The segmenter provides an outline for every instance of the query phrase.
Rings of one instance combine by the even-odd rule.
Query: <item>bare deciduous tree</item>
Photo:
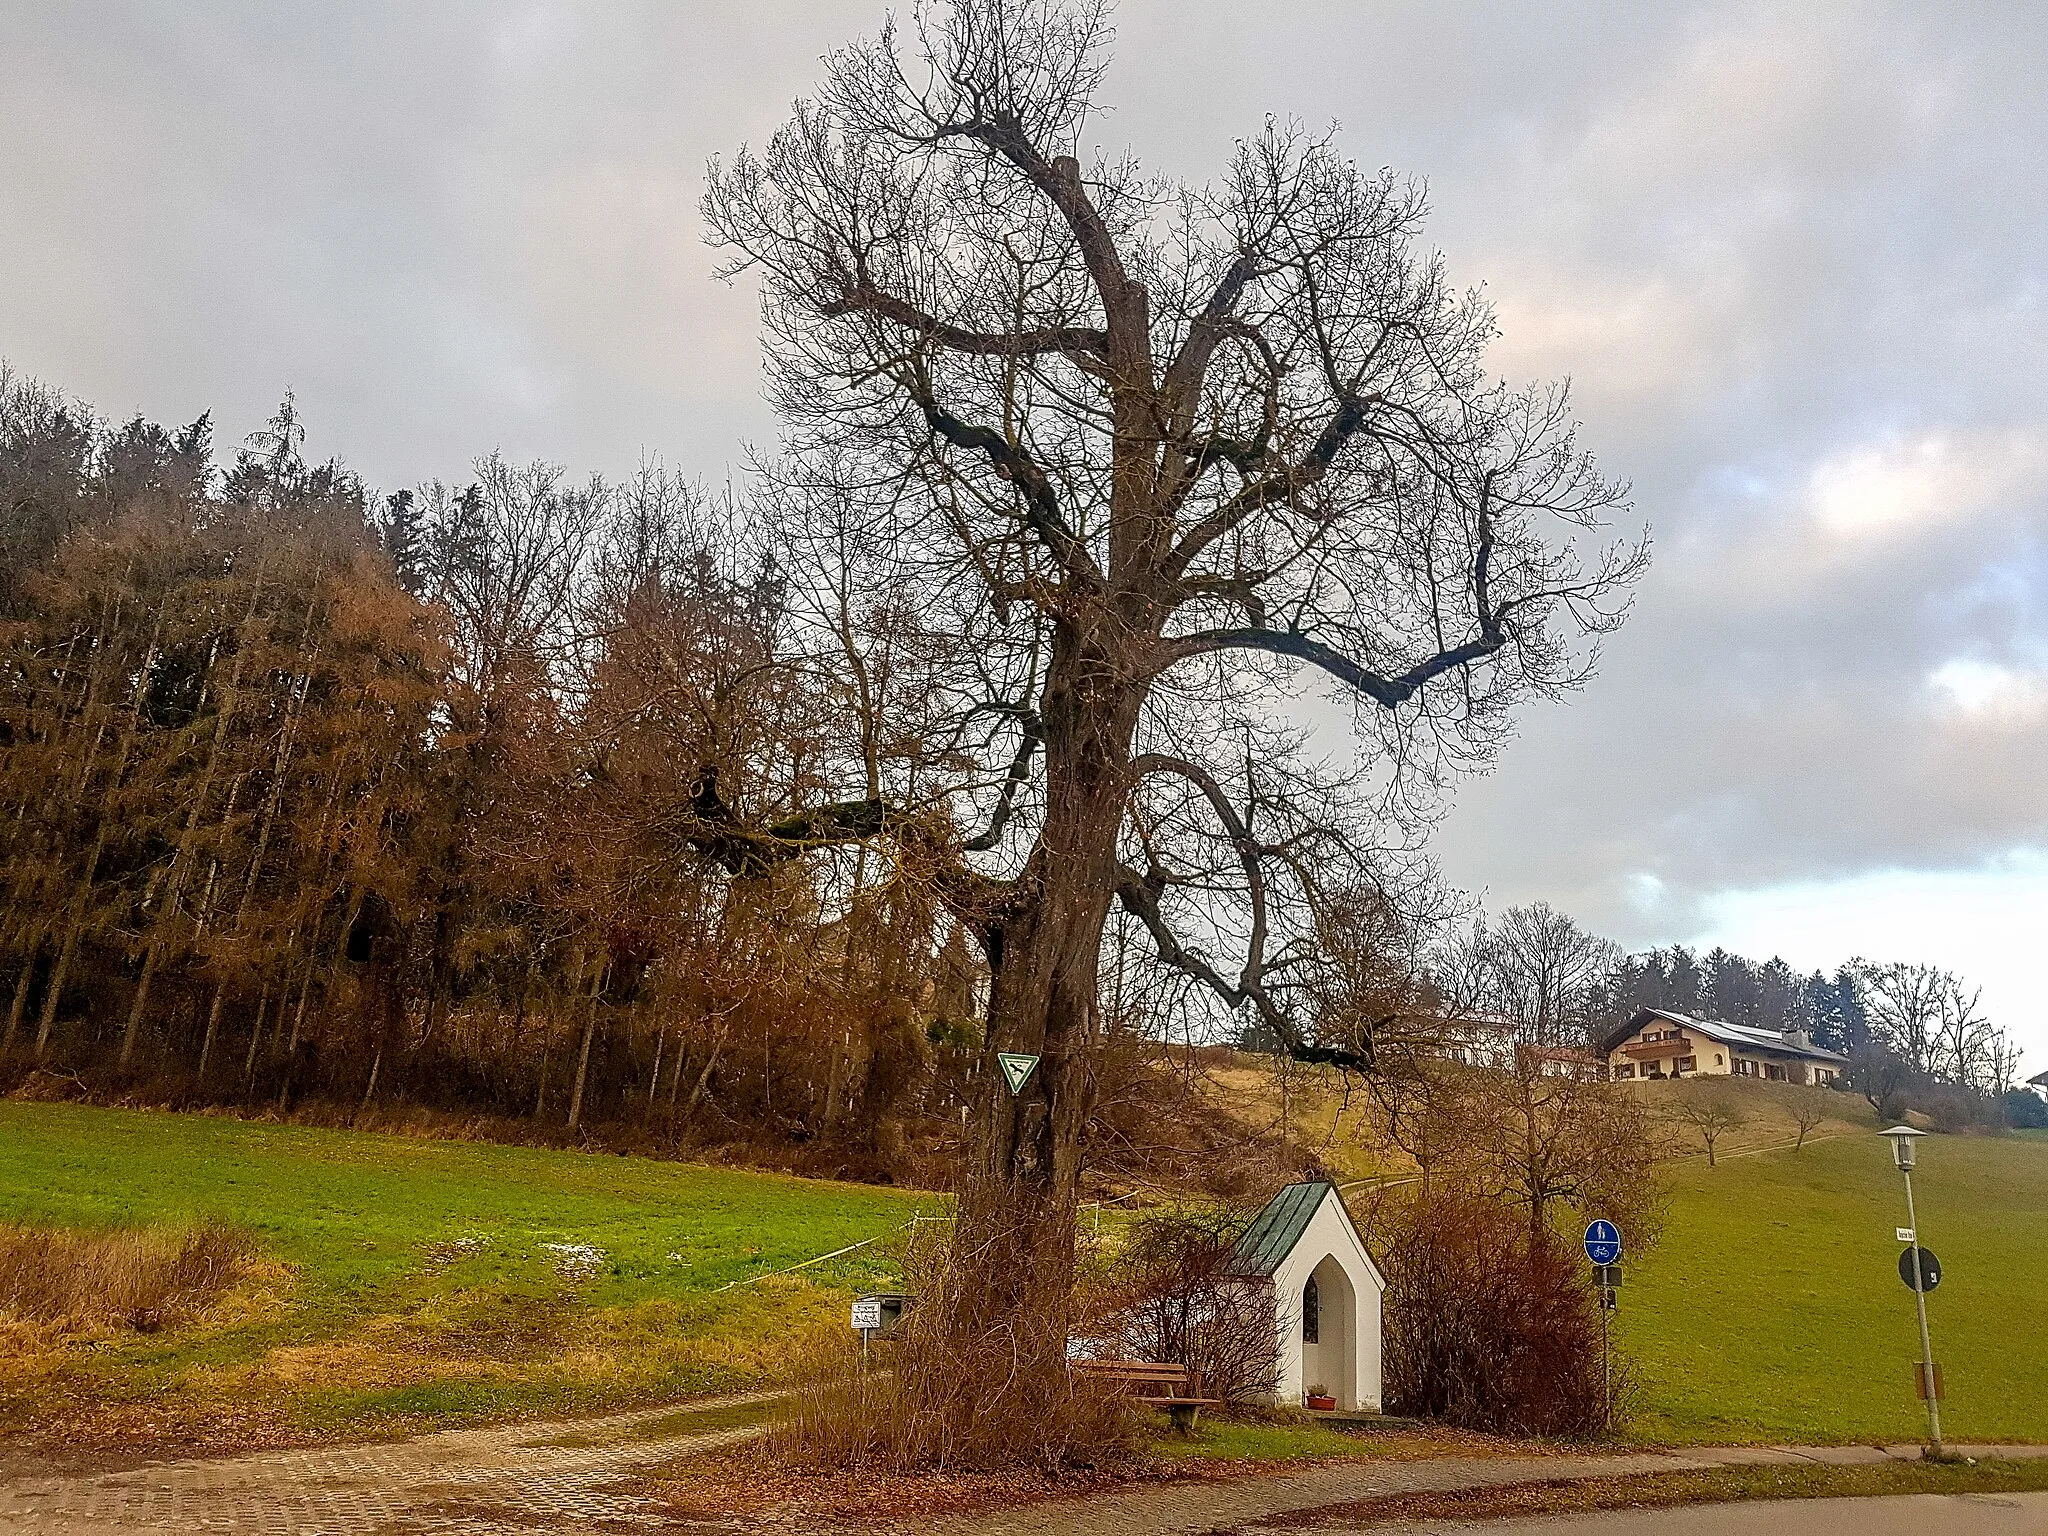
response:
[[[1862,988],[1864,1005],[1872,1027],[1886,1045],[1916,1073],[1926,1073],[1932,1060],[1942,1001],[1947,985],[1946,973],[1933,965],[1895,962],[1880,964],[1859,960],[1852,963]]]
[[[1825,1122],[1831,1115],[1831,1106],[1825,1091],[1805,1088],[1792,1096],[1790,1111],[1797,1130],[1795,1151],[1802,1150],[1804,1142],[1813,1130]]]
[[[714,237],[761,286],[771,397],[785,424],[784,455],[763,470],[763,503],[785,539],[808,544],[853,508],[865,535],[862,602],[900,601],[926,631],[935,751],[919,748],[802,805],[740,804],[704,763],[692,842],[736,871],[859,841],[934,883],[983,945],[992,975],[986,1049],[1037,1055],[1040,1067],[1013,1098],[990,1062],[956,1250],[979,1279],[961,1291],[959,1327],[989,1338],[1003,1368],[962,1394],[1029,1393],[1058,1358],[1013,1359],[1005,1339],[1056,1340],[1061,1330],[1016,1326],[1026,1308],[1065,1306],[1092,1053],[1099,1038],[1097,963],[1113,903],[1144,926],[1162,963],[1264,1020],[1297,1057],[1371,1069],[1372,1038],[1318,1039],[1291,1002],[1312,963],[1314,890],[1329,876],[1364,878],[1371,845],[1319,816],[1317,775],[1272,720],[1304,671],[1352,700],[1383,814],[1412,828],[1449,772],[1487,760],[1521,701],[1570,689],[1590,662],[1578,638],[1614,627],[1645,553],[1597,534],[1623,497],[1578,444],[1562,387],[1509,390],[1483,368],[1493,315],[1416,245],[1423,191],[1391,173],[1364,173],[1324,139],[1278,123],[1247,139],[1218,185],[1172,187],[1117,157],[1083,158],[1110,35],[1102,4],[959,0],[904,41],[892,28],[830,56],[823,84],[766,146],[713,169],[704,212]]]
[[[1749,1116],[1726,1094],[1717,1092],[1704,1094],[1680,1093],[1670,1104],[1670,1113],[1698,1137],[1707,1155],[1710,1167],[1716,1166],[1716,1144],[1725,1133],[1747,1123]]]
[[[1620,968],[1625,958],[1619,946],[1581,926],[1576,920],[1541,901],[1507,909],[1491,924],[1481,915],[1451,934],[1432,957],[1432,971],[1445,992],[1448,1005],[1478,1019],[1499,1021],[1521,1045],[1556,1048],[1585,1047],[1601,985]]]

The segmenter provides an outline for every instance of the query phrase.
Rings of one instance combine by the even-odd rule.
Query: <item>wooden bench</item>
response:
[[[1186,1366],[1169,1362],[1088,1359],[1070,1362],[1074,1374],[1111,1385],[1137,1401],[1165,1410],[1174,1429],[1183,1433],[1193,1430],[1202,1407],[1219,1406],[1221,1400],[1200,1397],[1201,1381],[1199,1374]]]

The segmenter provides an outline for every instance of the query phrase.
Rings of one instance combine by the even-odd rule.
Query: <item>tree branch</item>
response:
[[[1498,651],[1505,644],[1505,633],[1496,622],[1483,623],[1481,637],[1443,651],[1395,677],[1387,677],[1363,667],[1330,646],[1298,631],[1249,628],[1204,630],[1167,642],[1169,664],[1196,655],[1228,650],[1256,650],[1310,662],[1388,709],[1406,702],[1424,683],[1445,672]]]
[[[936,124],[931,136],[935,140],[951,137],[975,138],[1011,164],[1057,207],[1072,232],[1113,324],[1128,298],[1131,285],[1115,241],[1084,189],[1077,160],[1063,155],[1048,161],[1012,115],[1000,113],[994,116]]]
[[[1529,601],[1528,596],[1494,605],[1491,592],[1491,563],[1494,547],[1491,501],[1491,476],[1481,481],[1476,513],[1479,535],[1472,560],[1471,587],[1479,628],[1477,637],[1445,649],[1392,677],[1369,670],[1325,643],[1297,630],[1274,630],[1263,627],[1256,612],[1252,614],[1252,627],[1215,629],[1196,632],[1167,642],[1168,665],[1191,656],[1227,650],[1256,650],[1309,662],[1389,709],[1404,703],[1432,678],[1500,651],[1507,642],[1506,618],[1518,603]]]
[[[1115,888],[1120,904],[1144,926],[1153,940],[1161,962],[1202,984],[1234,1011],[1249,1001],[1293,1059],[1308,1064],[1329,1065],[1370,1075],[1376,1062],[1368,1037],[1363,1048],[1312,1043],[1302,1034],[1289,1014],[1260,982],[1233,986],[1204,959],[1181,945],[1164,919],[1157,900],[1165,882],[1124,867]]]
[[[1107,350],[1107,336],[1100,328],[1057,326],[1010,333],[980,332],[943,322],[907,301],[860,279],[846,283],[839,298],[820,302],[820,313],[833,318],[856,313],[874,314],[894,322],[953,351],[971,355],[1011,357],[1058,354],[1096,360]]]
[[[1176,580],[1209,545],[1238,525],[1244,518],[1269,505],[1285,501],[1322,478],[1338,454],[1363,425],[1374,406],[1382,403],[1382,396],[1377,393],[1363,397],[1345,395],[1302,459],[1248,485],[1187,531],[1167,559],[1166,576]]]
[[[1249,251],[1240,253],[1226,271],[1214,292],[1190,327],[1186,340],[1164,374],[1162,392],[1174,430],[1183,434],[1190,428],[1200,396],[1201,383],[1216,348],[1231,331],[1229,322],[1240,294],[1258,270],[1255,258]]]
[[[1021,711],[1022,735],[988,824],[982,833],[961,845],[964,852],[983,852],[995,848],[999,843],[1004,829],[1014,814],[1016,794],[1028,779],[1031,760],[1044,741],[1044,725],[1035,711]]]
[[[758,827],[745,825],[721,796],[715,765],[704,765],[692,787],[690,806],[695,824],[685,828],[681,840],[737,880],[761,878],[783,863],[824,848],[847,846],[888,836],[927,877],[949,910],[977,932],[984,932],[992,916],[1018,895],[1014,882],[994,879],[966,866],[948,840],[936,835],[928,820],[876,798],[834,802]]]
[[[1026,522],[1071,576],[1097,583],[1101,574],[1088,550],[1067,524],[1060,510],[1058,495],[1047,476],[1029,453],[994,429],[964,423],[937,402],[928,373],[921,360],[913,359],[900,377],[906,391],[919,406],[931,431],[955,447],[984,453],[999,477],[1017,486],[1025,501]]]

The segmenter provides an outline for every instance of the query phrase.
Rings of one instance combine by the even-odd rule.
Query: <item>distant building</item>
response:
[[[2048,1098],[2048,1071],[2045,1071],[2027,1080],[2028,1085],[2038,1090],[2044,1098]]]
[[[1438,1040],[1432,1054],[1470,1066],[1506,1071],[1515,1069],[1518,1060],[1533,1062],[1540,1075],[1596,1080],[1602,1075],[1603,1059],[1584,1050],[1564,1045],[1530,1045],[1521,1043],[1522,1035],[1515,1022],[1498,1015],[1460,1014],[1437,1025]]]
[[[1832,1085],[1847,1068],[1847,1057],[1814,1044],[1803,1030],[1778,1031],[1693,1018],[1666,1010],[1645,1008],[1597,1043],[1597,1053],[1604,1058],[1610,1080],[1659,1080],[1691,1076],[1729,1076],[1824,1086]]]

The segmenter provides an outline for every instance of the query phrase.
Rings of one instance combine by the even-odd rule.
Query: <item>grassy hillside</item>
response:
[[[848,1292],[890,1282],[903,1224],[940,1206],[933,1196],[619,1157],[374,1136],[209,1118],[0,1102],[0,1222],[99,1229],[226,1219],[253,1233],[273,1259],[193,1325],[145,1335],[128,1330],[62,1333],[0,1322],[0,1434],[241,1443],[679,1397],[769,1380],[811,1329],[837,1327]],[[1671,1198],[1665,1237],[1650,1255],[1630,1255],[1617,1332],[1643,1376],[1633,1433],[1647,1440],[1911,1439],[1922,1423],[1910,1390],[1916,1338],[1910,1294],[1897,1280],[1894,1228],[1906,1218],[1886,1146],[1852,1111],[1795,1153],[1780,1096],[1763,1085],[1747,1090],[1751,1121],[1724,1143],[1718,1167],[1680,1155],[1660,1175]],[[1953,1437],[2048,1439],[2048,1133],[1998,1139],[1931,1137],[1922,1147],[1922,1231],[1946,1267],[1930,1308]],[[773,1271],[875,1236],[872,1246],[780,1278]]]
[[[904,1226],[933,1196],[639,1159],[465,1143],[421,1141],[209,1118],[0,1101],[0,1222],[93,1228],[226,1220],[251,1231],[281,1264],[242,1287],[191,1329],[66,1340],[19,1328],[0,1342],[0,1430],[234,1439],[616,1402],[716,1390],[766,1379],[808,1329],[832,1322],[848,1292],[888,1278],[893,1253],[887,1241],[786,1277],[721,1289]]]
[[[1711,1170],[1700,1157],[1666,1165],[1671,1210],[1661,1246],[1630,1270],[1616,1327],[1642,1371],[1643,1395],[1634,1433],[1649,1440],[1909,1440],[1924,1431],[1924,1415],[1912,1392],[1918,1344],[1912,1297],[1898,1277],[1895,1228],[1906,1223],[1901,1181],[1882,1138],[1867,1130],[1789,1149],[1723,1159]],[[2048,1136],[1932,1137],[1923,1142],[1915,1184],[1922,1238],[1944,1263],[1943,1282],[1928,1300],[1934,1351],[1947,1381],[1943,1429],[1952,1439],[2048,1439]]]

